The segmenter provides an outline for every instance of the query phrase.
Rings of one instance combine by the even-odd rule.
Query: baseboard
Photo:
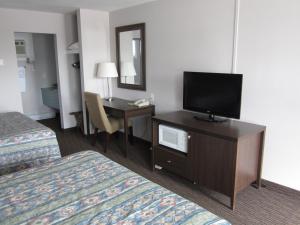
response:
[[[300,191],[293,189],[289,187],[287,187],[277,183],[263,179],[262,178],[262,183],[264,186],[264,188],[268,188],[266,189],[271,190],[280,193],[288,195],[295,197],[297,197],[300,201]]]
[[[34,120],[41,120],[54,118],[56,117],[56,113],[55,112],[51,113],[46,113],[34,115],[25,115]]]

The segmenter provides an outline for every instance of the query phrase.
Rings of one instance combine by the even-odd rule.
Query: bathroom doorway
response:
[[[27,33],[15,32],[15,42],[17,59],[18,69],[18,78],[22,100],[23,108],[23,113],[34,120],[41,120],[53,118],[57,118],[59,122],[62,122],[60,117],[61,107],[61,100],[58,83],[57,69],[55,45],[55,35],[53,34]]]

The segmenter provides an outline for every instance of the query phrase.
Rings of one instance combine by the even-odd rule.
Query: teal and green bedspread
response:
[[[96,152],[90,151],[85,151],[53,161],[37,168],[32,168],[0,177],[0,224],[12,225],[17,224],[116,224],[120,225],[147,224],[192,224],[196,225],[205,224],[229,224],[228,222],[178,195],[142,177]]]
[[[61,156],[55,133],[50,129],[39,123],[27,117],[20,113],[14,112],[10,112],[6,113],[0,113],[0,175],[6,174],[27,168],[41,165],[42,164],[62,157]]]

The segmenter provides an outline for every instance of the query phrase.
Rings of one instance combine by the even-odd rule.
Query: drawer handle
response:
[[[190,139],[191,139],[191,135],[188,135],[187,138]]]
[[[168,162],[169,164],[173,162],[171,160],[167,160],[167,164]]]

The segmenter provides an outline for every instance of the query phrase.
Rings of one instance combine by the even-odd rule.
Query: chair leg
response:
[[[112,135],[107,132],[105,132],[105,141],[104,152],[106,153],[109,146],[110,140],[110,136]]]
[[[132,125],[130,128],[129,126],[129,141],[132,146],[134,143],[133,129]]]
[[[119,136],[119,131],[116,131],[118,132],[114,132],[116,133],[114,134],[117,139],[118,139],[120,135]]]
[[[93,146],[95,146],[97,141],[98,132],[98,128],[95,128],[94,131],[94,139],[92,143]]]

